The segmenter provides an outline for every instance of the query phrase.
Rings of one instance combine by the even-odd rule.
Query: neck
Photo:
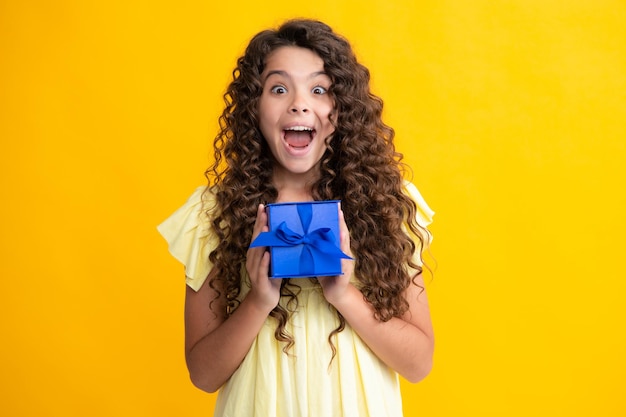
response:
[[[278,198],[277,202],[292,202],[309,201],[313,200],[312,195],[312,186],[317,178],[318,174],[317,172],[314,173],[310,172],[299,174],[288,173],[281,170],[275,170],[273,176],[273,181],[278,193]]]

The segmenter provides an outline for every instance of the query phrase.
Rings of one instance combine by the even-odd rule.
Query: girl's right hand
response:
[[[250,278],[251,289],[247,296],[260,308],[267,311],[268,315],[278,303],[280,298],[280,288],[282,279],[269,278],[268,274],[269,270],[270,255],[266,247],[255,247],[248,249],[247,253],[246,268]],[[268,231],[267,220],[267,216],[264,205],[260,204],[258,209],[252,237],[252,241],[262,232]]]

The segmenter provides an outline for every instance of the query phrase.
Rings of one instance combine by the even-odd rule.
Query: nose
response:
[[[289,108],[289,111],[294,114],[299,112],[306,113],[309,111],[309,106],[305,98],[302,93],[296,92],[294,95],[293,100]]]

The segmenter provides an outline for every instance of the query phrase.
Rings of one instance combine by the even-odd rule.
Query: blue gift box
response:
[[[266,208],[268,216],[268,232],[263,232],[252,242],[251,247],[262,246],[269,247],[271,259],[269,276],[273,278],[291,278],[342,275],[341,259],[352,259],[341,251],[339,237],[339,201],[335,200],[323,201],[268,204]]]

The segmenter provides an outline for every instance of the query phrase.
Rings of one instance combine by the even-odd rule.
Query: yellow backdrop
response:
[[[293,16],[321,17],[350,39],[362,61],[372,70],[374,91],[385,99],[385,120],[397,129],[397,144],[414,170],[414,181],[436,212],[434,253],[439,265],[429,288],[437,337],[436,365],[431,375],[416,386],[403,382],[406,416],[616,416],[626,414],[623,380],[626,369],[624,256],[626,151],[626,5],[620,0],[397,1],[381,0],[293,2],[131,1],[1,1],[0,8],[0,174],[2,201],[0,210],[1,416],[210,416],[215,397],[194,389],[188,380],[183,359],[182,311],[184,288],[182,267],[170,256],[155,229],[202,182],[224,90],[236,59],[253,33]]]

